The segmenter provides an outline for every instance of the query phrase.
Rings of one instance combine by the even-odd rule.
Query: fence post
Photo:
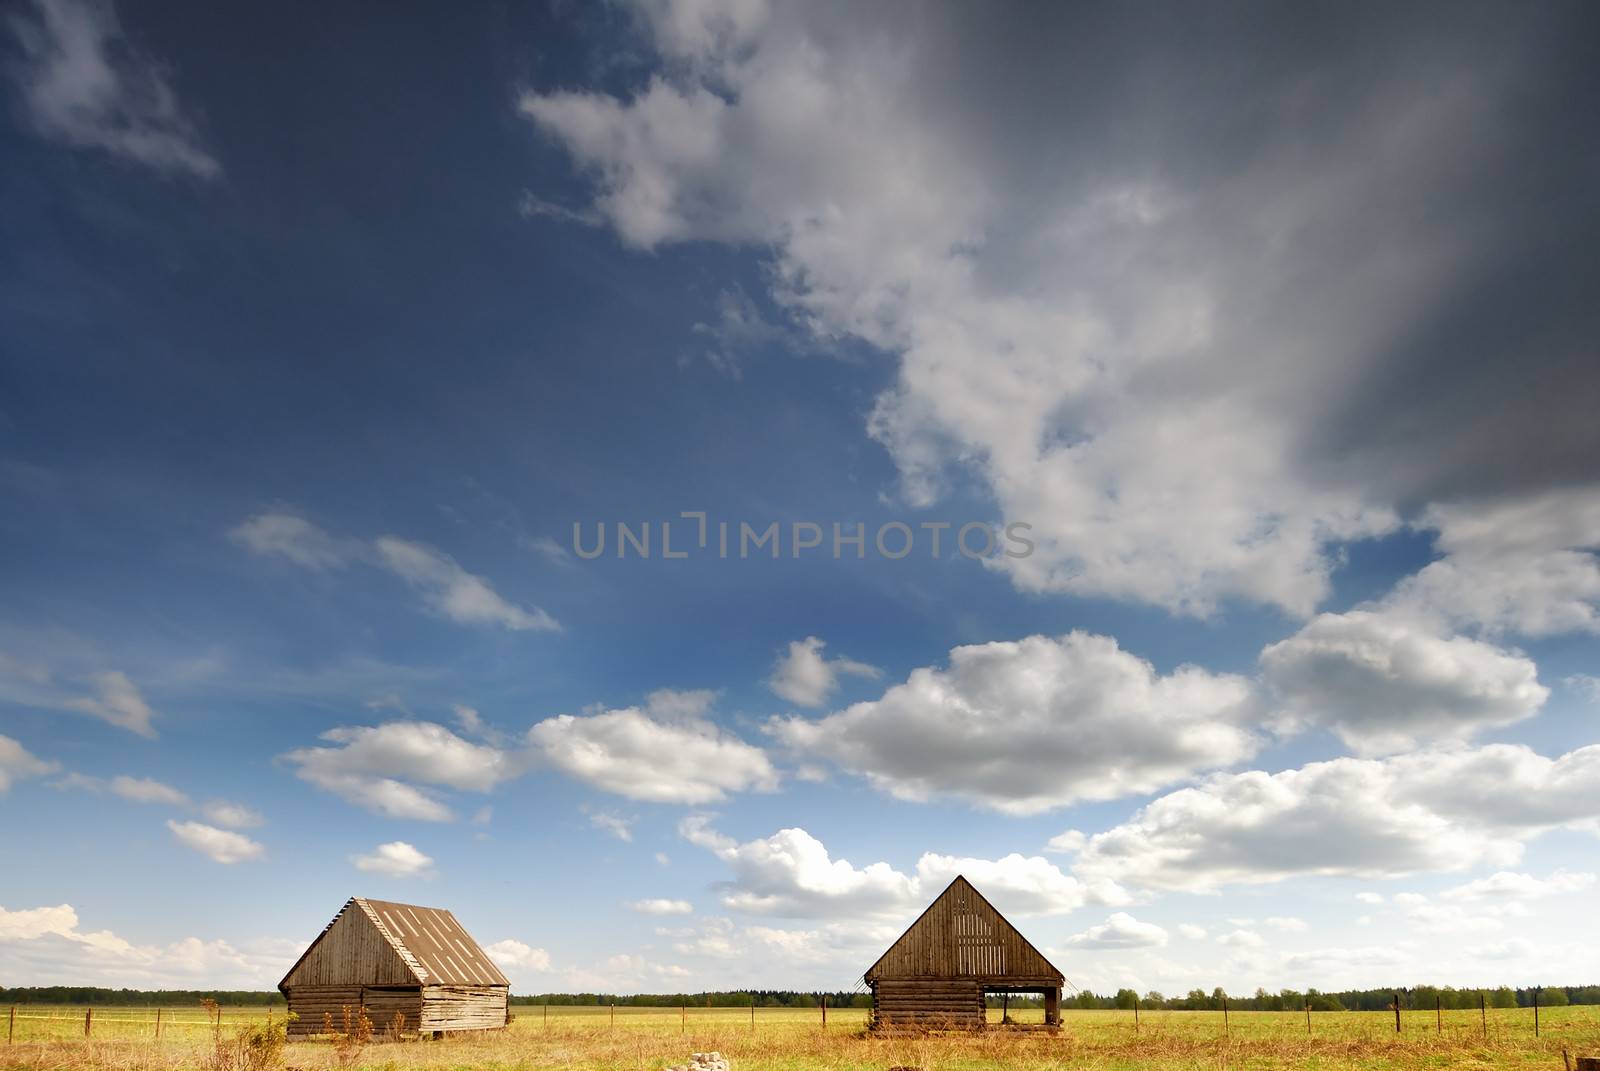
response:
[[[751,1014],[751,1027],[753,1033],[755,1029],[755,997],[752,993]]]
[[[1395,991],[1394,996],[1395,1024],[1395,1030],[1398,1035],[1401,1031],[1401,1013],[1400,994]]]
[[[614,1031],[615,1017],[615,1005],[613,1001],[610,1005],[610,1028]]]
[[[1535,1034],[1537,1038],[1540,1034],[1539,1001],[1539,996],[1543,988],[1536,986],[1533,990],[1533,1002],[1534,1022]]]
[[[1442,1035],[1442,994],[1436,994],[1436,1021],[1437,1031]]]
[[[1487,1039],[1486,1001],[1486,994],[1480,991],[1480,1015],[1483,1037]]]
[[[87,1038],[91,1036],[92,1012],[92,1008],[86,1008],[85,1016],[84,1035]]]
[[[1138,1033],[1140,1029],[1139,1000],[1135,994],[1133,1007],[1135,1024],[1135,1032]]]
[[[162,1010],[159,1006],[156,1010],[155,1027],[155,1040],[160,1041],[161,1026]]]
[[[680,1010],[681,1026],[680,1034],[686,1034],[686,1000],[681,1002]]]
[[[8,1045],[13,1043],[15,1019],[15,1004],[10,1007],[8,1030]]]
[[[548,1004],[546,1003],[543,1007],[543,1026],[548,1027]]]
[[[821,1009],[822,1027],[825,1031],[827,1024],[827,995],[823,993],[821,1000]]]
[[[1224,1017],[1224,1029],[1225,1037],[1229,1036],[1229,1030],[1228,1007],[1226,995],[1222,996],[1222,1009]]]

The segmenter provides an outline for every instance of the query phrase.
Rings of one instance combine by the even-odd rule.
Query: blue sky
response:
[[[847,986],[954,873],[965,872],[1082,986],[1156,988],[1592,982],[1600,968],[1585,936],[1600,825],[1600,544],[1592,278],[1600,211],[1586,126],[1597,77],[1577,51],[1594,13],[1558,3],[1509,25],[1502,8],[1471,8],[1445,30],[1412,12],[1065,12],[1007,21],[981,11],[728,2],[376,12],[311,6],[218,13],[38,0],[7,15],[0,229],[0,806],[26,851],[0,878],[0,972],[10,983],[268,987],[351,894],[450,906],[525,990]],[[989,558],[954,550],[955,533],[1024,525]],[[738,555],[738,531],[777,524],[781,555]],[[617,555],[617,523],[652,529],[652,555]]]

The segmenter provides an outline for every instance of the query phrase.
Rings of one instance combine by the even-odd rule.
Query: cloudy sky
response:
[[[9,983],[267,987],[351,894],[450,906],[524,990],[846,986],[954,874],[971,878],[1083,988],[1596,982],[1600,964],[1600,457],[1600,163],[1594,5],[940,7],[725,0],[372,11],[318,4],[215,8],[29,0],[4,15],[0,199],[0,689],[0,975]]]

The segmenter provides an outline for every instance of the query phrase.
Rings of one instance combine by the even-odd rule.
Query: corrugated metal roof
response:
[[[396,950],[425,984],[463,985],[510,985],[507,979],[448,910],[359,898],[354,900],[385,935]]]

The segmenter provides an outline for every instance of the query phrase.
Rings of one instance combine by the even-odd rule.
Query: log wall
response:
[[[344,1010],[350,1008],[352,1028],[357,1015],[363,1011],[371,1022],[374,1037],[394,1032],[405,1033],[493,1029],[507,1025],[507,988],[491,986],[366,987],[338,986],[301,986],[291,988],[287,994],[289,1009],[295,1016],[288,1028],[290,1038],[302,1038],[325,1034],[330,1016],[335,1032],[345,1031]],[[396,1015],[404,1017],[397,1024]]]
[[[952,979],[907,979],[883,979],[873,984],[873,1029],[982,1029],[987,1021],[982,986],[972,981]]]

